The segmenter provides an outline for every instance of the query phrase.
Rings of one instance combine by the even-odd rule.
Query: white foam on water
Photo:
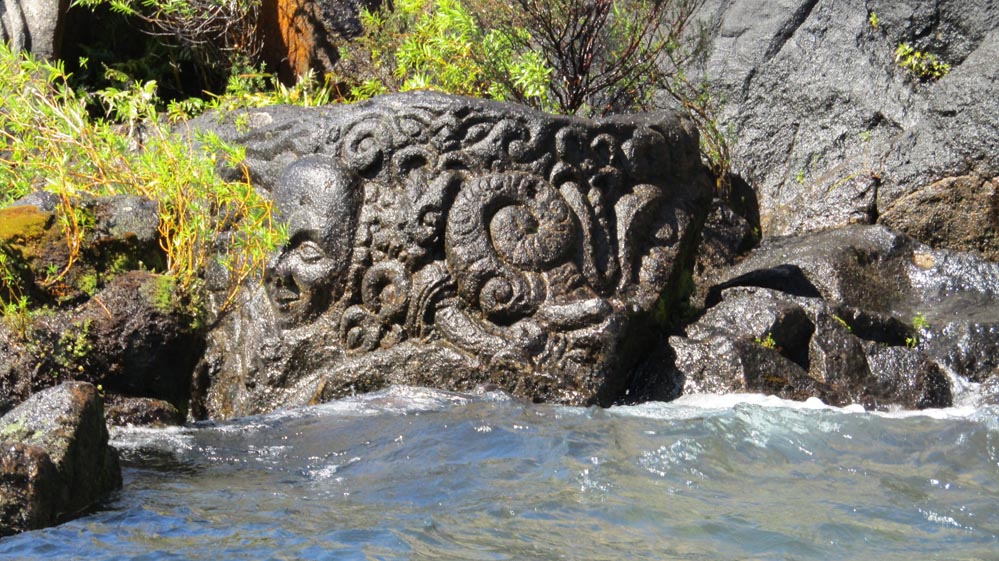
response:
[[[194,433],[195,429],[188,427],[169,427],[155,428],[128,426],[126,427],[113,427],[110,432],[110,444],[116,448],[124,450],[138,450],[153,447],[162,449],[181,450],[191,450],[195,447]]]
[[[829,411],[847,414],[870,415],[888,418],[901,418],[924,417],[935,419],[961,419],[972,418],[978,413],[980,408],[965,402],[953,407],[934,409],[886,411],[869,411],[859,404],[852,404],[842,407],[829,405],[814,397],[801,401],[790,400],[771,395],[751,393],[739,394],[696,394],[684,395],[670,402],[650,402],[637,405],[612,407],[609,411],[614,414],[665,420],[683,420],[725,413],[741,406],[755,406],[767,408],[778,408],[802,411]]]
[[[420,387],[398,385],[374,392],[350,397],[304,408],[288,410],[306,416],[349,415],[365,416],[389,413],[410,413],[442,410],[451,407],[465,405],[476,400],[487,400],[494,401],[503,400],[503,394],[492,392],[480,394],[466,394]]]

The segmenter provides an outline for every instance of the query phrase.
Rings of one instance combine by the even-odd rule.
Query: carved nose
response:
[[[291,281],[290,269],[287,265],[286,260],[282,259],[282,255],[278,255],[271,260],[265,267],[264,278],[264,283],[278,287],[288,286]]]

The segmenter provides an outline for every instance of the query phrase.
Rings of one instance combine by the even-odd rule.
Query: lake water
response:
[[[376,394],[229,423],[177,429],[125,429],[112,436],[125,461],[125,487],[99,512],[64,525],[0,540],[1,560],[379,560],[400,559],[513,560],[728,559],[999,560],[999,408],[958,408],[921,414],[875,414],[754,396],[684,398],[677,402],[600,410],[527,404],[501,395],[465,396],[411,388],[396,388]]]

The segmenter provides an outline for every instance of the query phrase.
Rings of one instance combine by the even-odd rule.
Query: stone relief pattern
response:
[[[326,146],[330,157],[350,175],[359,178],[363,199],[357,212],[357,230],[342,298],[330,310],[347,354],[361,354],[412,339],[443,340],[482,359],[558,369],[595,363],[617,343],[623,318],[634,311],[649,311],[664,288],[681,240],[691,225],[694,212],[683,209],[688,192],[676,198],[671,191],[686,187],[641,183],[645,177],[669,177],[670,170],[649,171],[649,163],[672,166],[672,160],[655,161],[668,140],[653,125],[585,124],[567,119],[542,121],[466,107],[444,110],[418,106],[395,112],[375,111],[335,128]]]

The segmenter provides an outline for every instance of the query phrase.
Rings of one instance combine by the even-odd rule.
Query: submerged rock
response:
[[[71,382],[37,393],[0,419],[0,535],[45,527],[84,513],[122,484],[121,473],[116,451],[109,446],[101,399],[94,385],[81,382]]]
[[[106,401],[106,416],[109,426],[124,426],[128,425],[157,427],[179,425],[184,422],[184,416],[175,406],[165,400],[141,397],[130,397],[119,395],[108,395]]]
[[[247,167],[261,188],[269,190],[292,239],[268,267],[264,289],[246,294],[243,311],[210,335],[211,346],[199,376],[208,416],[241,415],[403,383],[461,390],[489,383],[526,398],[575,404],[610,404],[624,395],[636,366],[661,339],[655,321],[673,314],[680,299],[679,279],[690,271],[697,234],[709,208],[712,186],[699,158],[696,132],[673,114],[631,115],[592,121],[541,114],[518,106],[422,92],[382,97],[369,102],[332,108],[275,108],[249,112],[250,131],[206,117],[192,125],[216,129],[222,137],[247,147]]]

